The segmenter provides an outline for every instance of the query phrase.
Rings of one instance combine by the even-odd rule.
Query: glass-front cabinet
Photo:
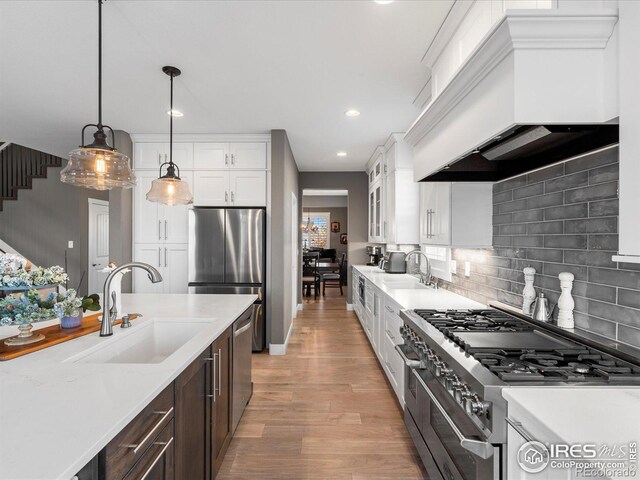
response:
[[[370,242],[384,243],[386,235],[385,222],[385,212],[384,193],[385,175],[384,152],[379,146],[374,153],[368,164],[367,174],[369,186],[368,206],[369,224],[368,233]]]

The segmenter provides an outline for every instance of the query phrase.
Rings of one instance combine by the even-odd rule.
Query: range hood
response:
[[[553,9],[545,11],[509,10],[489,31],[443,86],[405,135],[405,139],[413,148],[415,181],[498,181],[618,142],[617,61],[617,10],[594,8],[581,11]],[[438,62],[447,64],[441,59],[434,62],[432,75],[438,77]]]
[[[426,177],[421,181],[434,182],[447,182],[498,181],[549,165],[618,142],[618,125],[541,125],[537,126],[517,126],[491,140],[453,163]]]

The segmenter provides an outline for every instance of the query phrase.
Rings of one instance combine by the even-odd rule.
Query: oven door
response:
[[[420,413],[419,429],[441,473],[445,480],[493,480],[500,479],[500,447],[485,441],[471,421],[432,374],[427,370],[414,370],[412,375],[417,383],[417,408]]]
[[[404,363],[404,390],[405,408],[409,410],[415,420],[418,421],[419,416],[417,401],[417,380],[412,373],[414,369],[418,369],[422,366],[417,354],[407,345],[406,344],[395,345],[395,349],[402,359]]]

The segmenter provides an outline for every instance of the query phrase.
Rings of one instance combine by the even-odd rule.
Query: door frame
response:
[[[106,207],[110,209],[110,205],[108,200],[103,200],[92,198],[88,198],[88,213],[87,224],[88,234],[87,239],[88,243],[87,254],[87,290],[89,294],[103,290],[99,288],[93,292],[91,290],[90,280],[91,274],[89,269],[92,268],[91,261],[92,263],[93,246],[96,243],[92,241],[95,229],[92,223],[92,209],[97,206]],[[111,226],[109,224],[109,231]]]
[[[291,192],[291,246],[292,264],[291,268],[292,278],[292,319],[297,318],[298,304],[298,296],[300,285],[298,269],[300,244],[299,243],[299,216],[298,199],[295,192]]]

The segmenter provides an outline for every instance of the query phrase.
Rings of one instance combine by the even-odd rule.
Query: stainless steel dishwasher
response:
[[[233,378],[232,423],[232,431],[235,432],[246,406],[251,398],[253,387],[251,379],[252,365],[252,360],[253,326],[255,308],[252,306],[243,313],[233,324],[233,368],[232,372]]]

